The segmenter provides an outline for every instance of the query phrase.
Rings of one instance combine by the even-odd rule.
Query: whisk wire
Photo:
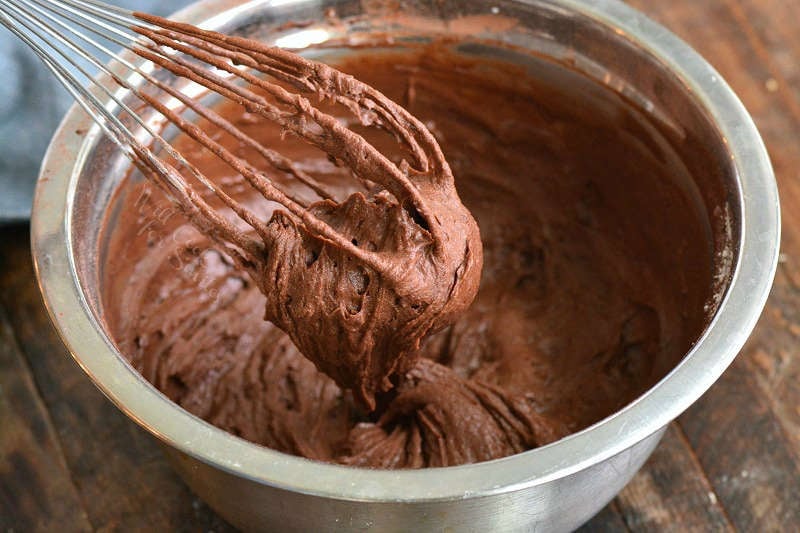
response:
[[[101,112],[104,120],[98,122],[113,139],[118,142],[126,153],[130,153],[132,147],[122,139],[128,140],[133,138],[133,134],[89,91],[81,84],[74,74],[52,57],[41,44],[19,29],[20,25],[40,40],[58,53],[59,48],[24,19],[11,3],[6,0],[0,0],[0,5],[11,6],[12,12],[3,10],[0,14],[0,22],[32,49],[34,53],[38,56],[76,100],[91,116]],[[71,64],[81,73],[88,76],[85,69],[72,59],[65,55],[66,60]]]
[[[99,114],[102,120],[96,120],[103,130],[122,150],[125,155],[134,161],[144,161],[155,171],[152,176],[156,182],[167,185],[169,194],[188,200],[192,197],[191,191],[178,176],[177,170],[154,155],[151,149],[144,147],[129,128],[80,83],[72,73],[52,57],[42,46],[16,27],[12,27],[15,21],[54,51],[88,79],[93,79],[88,71],[65,50],[55,44],[60,43],[113,79],[121,86],[131,91],[138,97],[143,97],[132,85],[124,81],[98,60],[83,50],[72,40],[56,31],[53,26],[25,11],[13,0],[0,0],[0,4],[10,8],[11,12],[5,11],[4,25],[31,47],[86,112],[95,117]],[[244,220],[262,234],[266,229],[254,214],[234,201],[225,193],[212,185],[198,169],[190,163],[157,133],[147,123],[104,84],[95,82],[96,86],[140,126],[172,157],[204,185],[213,191]],[[241,239],[234,231],[224,231],[223,239],[233,243],[252,254],[261,251],[254,241]],[[218,223],[222,221],[206,202],[199,197],[192,199],[199,213]],[[136,71],[140,70],[110,51],[111,55]],[[92,42],[102,49],[107,49],[87,36],[80,34],[88,42]],[[52,20],[50,16],[31,6],[38,13]],[[225,245],[227,251],[232,252],[229,246]]]
[[[272,150],[268,149],[240,131],[227,121],[209,109],[204,107],[196,110],[200,115],[229,132],[239,141],[256,150],[274,167],[284,172],[290,173],[324,199],[332,199],[334,195],[313,178],[295,166],[291,161]],[[190,97],[153,77],[139,67],[129,62],[122,56],[113,52],[102,44],[37,6],[31,6],[39,13],[96,48],[111,58],[140,75],[150,83],[179,100],[185,106],[191,105]],[[135,51],[134,46],[113,36],[102,32],[98,26],[89,24],[68,13],[65,17],[75,24],[131,51]],[[295,202],[304,205],[298,198],[292,198]],[[37,4],[41,4],[43,0],[30,0]],[[150,50],[154,53],[159,53],[159,50]],[[103,68],[95,62],[98,67]]]
[[[104,21],[120,25],[127,27],[138,22],[129,10],[101,2],[96,2],[92,0],[45,0],[44,2],[38,0],[39,3],[56,5],[62,9],[87,20],[91,21],[99,26],[112,31],[121,35],[125,33],[119,26],[110,26],[100,21]]]
[[[196,113],[260,155],[272,168],[295,178],[320,198],[335,202],[333,194],[317,180],[280,153],[257,142],[193,96],[214,92],[279,125],[282,129],[308,141],[347,166],[354,177],[366,186],[376,183],[394,195],[405,210],[411,206],[424,222],[423,229],[431,235],[435,254],[440,244],[439,230],[417,185],[410,180],[412,173],[452,180],[437,143],[421,123],[375,90],[329,67],[313,64],[278,49],[182,24],[108,5],[98,0],[0,0],[0,22],[31,48],[108,137],[185,211],[189,217],[229,252],[236,262],[247,268],[264,251],[267,224],[205,176],[158,133],[165,122],[175,126],[230,166],[264,197],[283,205],[288,215],[317,239],[332,243],[390,279],[399,276],[381,254],[361,248],[309,211],[307,202],[280,189],[264,171],[238,157],[182,115],[188,111]],[[399,166],[339,120],[315,107],[307,97],[261,76],[265,75],[305,93],[316,93],[348,108],[362,124],[380,126],[404,143],[413,161]],[[199,182],[263,239],[259,240],[243,234],[193,189],[182,172]],[[126,103],[130,94],[161,116],[146,118]],[[179,88],[153,74],[158,67],[187,83]],[[95,78],[82,63],[98,69],[105,77]],[[133,54],[135,61],[110,48],[115,45]],[[169,102],[150,93],[152,87],[171,97]],[[141,130],[136,133],[122,120],[127,116]],[[190,96],[187,91],[193,84],[199,93]],[[169,162],[153,150],[158,150],[172,158]],[[361,147],[355,152],[344,147],[352,145]],[[97,90],[108,98],[101,102]],[[119,87],[109,87],[108,78]]]

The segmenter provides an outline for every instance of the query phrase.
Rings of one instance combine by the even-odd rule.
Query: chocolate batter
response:
[[[107,221],[108,255],[102,259],[106,320],[120,349],[143,376],[187,410],[228,431],[278,450],[318,460],[385,468],[455,465],[497,458],[545,444],[604,418],[650,387],[680,360],[705,326],[712,267],[710,233],[701,204],[691,195],[691,180],[675,148],[653,123],[612,93],[559,66],[525,57],[523,66],[436,46],[424,50],[382,51],[327,58],[338,67],[382,91],[424,121],[437,138],[451,166],[460,197],[479,224],[484,252],[483,276],[476,300],[450,327],[432,336],[421,348],[421,360],[397,379],[397,388],[376,396],[376,411],[369,413],[301,354],[286,334],[262,319],[265,299],[253,282],[178,215],[159,191],[133,177],[118,197]],[[290,157],[343,199],[353,190],[353,180],[323,154],[299,140],[282,137],[279,129],[231,105],[219,111],[250,135]],[[180,138],[176,146],[213,178],[235,188],[241,180],[213,156]],[[393,139],[368,131],[362,132],[385,153],[400,153]],[[277,205],[244,195],[241,199],[268,220]],[[254,154],[218,132],[212,132],[247,159]],[[280,186],[297,187],[287,177]]]
[[[219,200],[251,228],[244,232],[198,197],[189,173],[170,166],[154,165],[149,157],[138,157],[137,166],[170,195],[189,220],[232,258],[239,269],[248,273],[266,297],[265,318],[286,332],[305,357],[371,411],[376,407],[375,395],[393,389],[392,382],[414,366],[422,338],[449,325],[473,301],[478,288],[482,263],[482,248],[477,223],[458,198],[451,170],[434,136],[415,116],[368,85],[329,66],[254,40],[218,33],[144,13],[133,13],[139,19],[159,26],[155,29],[135,26],[131,28],[153,43],[149,49],[137,49],[137,53],[179,77],[201,85],[290,134],[323,151],[331,161],[345,165],[364,189],[341,198],[296,166],[296,161],[273,149],[274,138],[262,145],[197,101],[151,80],[147,80],[207,121],[202,128],[166,107],[163,97],[139,92],[138,96],[201,147],[225,162],[265,198],[283,206],[263,220],[237,202],[229,199],[222,184],[196,183],[200,190],[212,189]],[[395,136],[408,153],[395,164],[366,139],[318,106],[324,101],[344,107],[362,127],[379,127]],[[270,170],[287,173],[321,198],[310,204],[272,182]],[[154,54],[157,45],[181,51],[206,64],[198,69],[194,63]],[[241,147],[253,148],[261,157],[239,158],[217,137],[226,135]],[[210,70],[226,71],[245,83],[242,87],[214,76]],[[234,65],[248,65],[248,71],[238,70]],[[269,168],[256,169],[256,160]],[[186,185],[174,186],[167,177]],[[320,100],[316,106],[307,96]]]

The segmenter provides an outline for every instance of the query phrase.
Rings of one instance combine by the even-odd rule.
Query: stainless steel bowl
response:
[[[249,530],[405,530],[409,529],[562,531],[577,527],[604,506],[624,486],[653,450],[668,424],[710,387],[740,350],[763,308],[775,271],[779,239],[779,208],[775,183],[767,153],[750,117],[730,88],[701,57],[665,29],[616,0],[525,0],[404,2],[404,17],[395,16],[391,2],[362,0],[279,0],[239,3],[228,0],[206,0],[181,11],[176,17],[209,27],[299,46],[341,37],[355,42],[377,31],[396,38],[469,31],[471,37],[537,53],[567,64],[628,97],[674,133],[675,140],[695,151],[697,167],[693,173],[716,232],[718,299],[710,304],[713,320],[697,343],[674,370],[635,402],[591,427],[551,445],[500,460],[473,465],[417,471],[377,471],[316,463],[257,446],[219,430],[177,407],[133,370],[107,337],[99,291],[98,231],[103,213],[122,177],[125,163],[82,112],[73,107],[56,134],[44,162],[33,208],[32,243],[38,277],[51,317],[72,354],[98,387],[122,410],[160,440],[188,485],[231,523]],[[481,14],[494,16],[478,35],[464,17]],[[284,22],[303,21],[302,28]]]

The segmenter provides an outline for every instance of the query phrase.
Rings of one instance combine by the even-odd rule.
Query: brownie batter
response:
[[[107,325],[120,349],[147,380],[187,410],[227,431],[277,450],[317,460],[384,468],[456,465],[502,457],[548,443],[606,417],[649,388],[681,359],[704,328],[712,269],[710,229],[675,146],[647,118],[611,92],[562,67],[532,58],[514,57],[516,63],[474,55],[474,49],[438,46],[412,50],[378,50],[340,55],[330,50],[326,59],[405,106],[435,134],[453,171],[458,194],[479,224],[485,257],[480,289],[473,305],[420,347],[422,359],[396,379],[395,388],[376,395],[376,409],[370,413],[299,352],[287,334],[263,319],[265,299],[254,282],[179,216],[160,192],[133,176],[122,189],[106,222],[107,254],[101,260]],[[341,201],[358,188],[349,173],[303,141],[283,136],[280,129],[234,106],[222,105],[218,111],[248,134],[279,150],[321,181]],[[174,144],[211,177],[242,194],[239,198],[268,221],[277,205],[243,192],[249,189],[217,158],[182,138]],[[348,123],[398,161],[403,155],[393,138]],[[221,132],[208,131],[250,161],[254,155]],[[309,194],[288,177],[277,180],[301,197]]]
[[[265,318],[286,332],[305,357],[343,388],[351,390],[361,405],[374,411],[376,393],[385,393],[417,362],[422,338],[449,325],[473,301],[478,288],[482,263],[482,247],[477,223],[458,198],[451,170],[431,132],[414,116],[374,88],[330,66],[254,40],[218,33],[144,13],[133,13],[139,19],[159,26],[155,29],[134,26],[134,30],[156,44],[190,54],[219,72],[226,71],[245,81],[243,88],[210,75],[208,68],[193,69],[193,64],[141,50],[136,52],[183,79],[196,82],[252,113],[324,152],[332,162],[348,167],[363,189],[342,198],[277,150],[274,137],[259,145],[242,135],[242,131],[205,109],[201,103],[162,86],[162,90],[208,121],[203,128],[166,108],[160,96],[140,93],[140,98],[180,128],[184,134],[238,172],[266,199],[282,205],[266,220],[252,214],[217,191],[217,196],[251,227],[246,233],[215,212],[210,216],[201,201],[164,181],[164,171],[144,157],[137,165],[175,198],[187,217],[233,259],[237,267],[250,275],[266,298]],[[395,163],[338,118],[319,109],[325,101],[343,107],[363,127],[380,128],[393,135],[407,153]],[[237,158],[221,141],[220,135],[260,152],[261,157]],[[290,192],[270,181],[273,171],[288,173],[297,179]],[[316,193],[320,199],[310,204],[297,198],[298,184]],[[251,67],[245,73],[229,63]],[[258,161],[267,169],[254,169]]]

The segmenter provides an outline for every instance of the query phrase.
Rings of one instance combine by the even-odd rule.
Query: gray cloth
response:
[[[44,152],[56,127],[72,102],[71,98],[29,49],[4,28],[0,28],[0,224],[25,220],[29,217],[34,186]],[[109,3],[162,15],[169,14],[188,4],[190,0],[113,0]]]

